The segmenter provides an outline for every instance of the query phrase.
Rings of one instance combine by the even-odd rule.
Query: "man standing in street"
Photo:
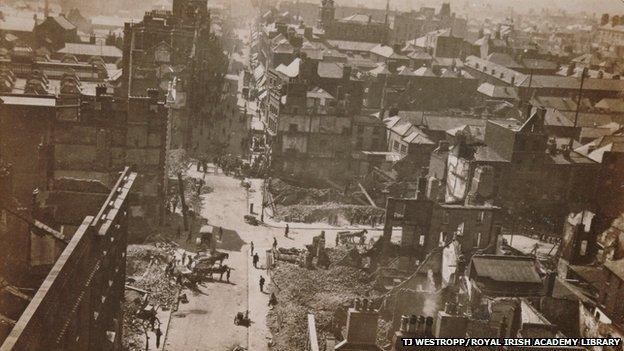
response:
[[[285,237],[288,237],[289,231],[289,226],[290,225],[286,224],[285,229]]]
[[[264,277],[262,276],[260,276],[259,284],[260,286],[260,291],[263,292],[264,292],[263,289],[265,281]]]
[[[254,254],[254,244],[252,240],[250,244],[251,250],[251,255],[253,258]]]
[[[276,249],[278,244],[277,245],[277,241],[275,237],[274,236],[273,247],[274,251]]]
[[[254,268],[257,268],[257,265],[259,261],[259,257],[257,253],[255,253],[253,257],[253,264]]]

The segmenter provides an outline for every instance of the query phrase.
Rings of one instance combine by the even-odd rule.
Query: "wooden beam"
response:
[[[369,195],[363,186],[358,181],[358,185],[365,196],[371,205],[371,206],[376,207],[378,207],[377,206],[373,200]]]
[[[309,350],[312,351],[319,351],[318,338],[317,334],[314,314],[308,314],[307,317],[308,321],[309,343]]]

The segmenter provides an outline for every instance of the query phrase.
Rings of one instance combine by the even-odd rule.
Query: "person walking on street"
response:
[[[277,249],[277,244],[278,246],[276,238],[274,236],[273,247],[274,250]]]
[[[255,253],[253,257],[253,264],[254,268],[258,268],[257,265],[259,261],[259,257],[257,253]]]
[[[288,237],[289,231],[289,226],[290,225],[286,224],[285,229],[285,237]]]
[[[221,227],[219,227],[219,240],[222,240],[223,238],[223,228]]]
[[[231,268],[228,267],[228,268],[226,272],[226,279],[228,283],[230,282]]]
[[[260,286],[260,291],[263,292],[264,292],[263,287],[264,289],[265,279],[263,276],[260,276],[259,284]]]
[[[251,255],[253,258],[254,254],[254,244],[252,240],[250,244],[251,251]]]

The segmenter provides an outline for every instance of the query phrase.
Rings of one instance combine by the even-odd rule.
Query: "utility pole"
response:
[[[581,75],[581,79],[577,100],[577,105],[575,113],[574,124],[574,128],[576,129],[578,125],[578,119],[581,106],[582,94],[583,87],[586,75],[587,75],[587,69],[586,67],[582,69]],[[569,146],[569,150],[572,150],[574,138],[572,136],[570,139]]]

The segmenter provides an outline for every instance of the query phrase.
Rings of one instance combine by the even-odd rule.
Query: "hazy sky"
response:
[[[450,2],[452,4],[462,5],[468,1],[472,4],[478,4],[489,3],[496,7],[503,8],[512,7],[517,10],[523,12],[531,8],[539,9],[545,7],[554,8],[552,7],[567,9],[568,12],[578,12],[583,11],[594,12],[598,14],[606,12],[624,13],[624,0],[395,0],[390,0],[391,8],[397,7],[399,9],[417,8],[424,5],[437,7],[444,1]],[[387,0],[334,0],[339,5],[357,5],[384,8]],[[310,2],[315,0],[306,0]]]

